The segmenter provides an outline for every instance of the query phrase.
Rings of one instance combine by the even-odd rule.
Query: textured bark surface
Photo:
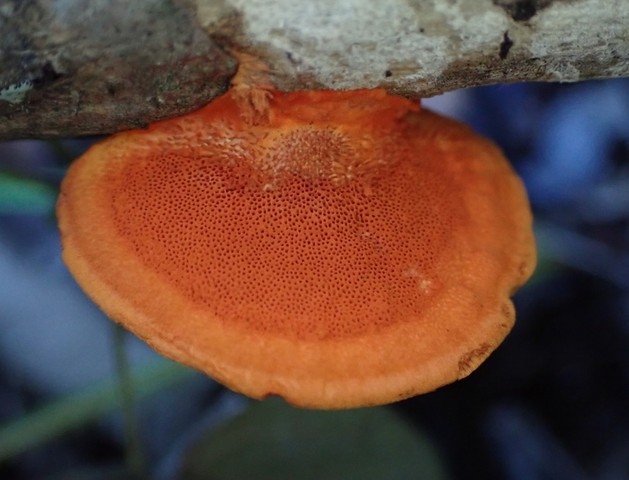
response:
[[[251,49],[268,63],[275,74],[275,82],[281,89],[310,88],[348,89],[383,86],[395,92],[410,96],[429,96],[453,89],[493,83],[530,80],[539,81],[576,81],[589,78],[627,76],[629,71],[629,3],[625,0],[485,0],[320,0],[316,2],[296,2],[288,0],[224,0],[223,11],[231,10],[232,22],[216,22],[218,8],[212,0],[187,0],[197,6],[197,17],[209,31],[222,31],[224,36],[237,45]]]
[[[146,0],[130,2],[126,0],[16,0],[0,2],[0,138],[39,137],[60,137],[105,133],[142,126],[157,119],[177,115],[206,103],[226,89],[237,63],[212,41],[196,22],[192,14],[169,0]]]
[[[235,61],[226,53],[230,48],[249,51],[269,64],[274,82],[281,90],[381,88],[411,97],[424,97],[459,88],[514,81],[575,81],[593,78],[629,76],[629,3],[625,0],[317,0],[136,0],[4,0],[0,7],[0,138],[69,136],[113,132],[199,108],[224,90],[235,70]]]

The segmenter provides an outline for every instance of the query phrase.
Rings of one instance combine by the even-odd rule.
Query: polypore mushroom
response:
[[[92,147],[72,166],[64,182],[58,208],[65,260],[78,282],[104,311],[165,355],[207,373],[230,388],[256,398],[278,394],[294,405],[317,408],[343,408],[387,403],[432,390],[468,375],[496,348],[513,326],[515,312],[509,296],[531,275],[536,260],[531,216],[524,188],[499,150],[463,125],[420,108],[417,104],[381,90],[282,92],[269,91],[259,99],[264,115],[253,121],[236,88],[199,111],[138,130],[120,133]]]

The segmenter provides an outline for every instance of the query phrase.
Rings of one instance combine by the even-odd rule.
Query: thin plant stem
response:
[[[126,460],[129,470],[136,478],[141,479],[148,478],[148,474],[144,455],[142,448],[139,429],[139,419],[137,413],[135,401],[134,387],[125,344],[127,333],[121,326],[114,324],[114,350],[116,367],[120,390],[125,438],[125,446]]]
[[[86,387],[79,391],[51,401],[40,407],[0,425],[0,463],[15,456],[61,436],[68,432],[86,425],[119,408],[121,404],[120,385],[117,377],[115,380],[109,379]],[[162,358],[157,358],[149,364],[134,369],[133,374],[134,395],[137,400],[190,379],[197,374],[192,370]]]

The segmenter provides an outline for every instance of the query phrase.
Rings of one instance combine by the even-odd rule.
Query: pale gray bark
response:
[[[629,76],[629,4],[628,0],[357,0],[49,0],[0,0],[0,138],[63,136],[113,132],[198,108],[225,89],[236,67],[227,50],[243,50],[261,57],[270,67],[273,81],[280,90],[382,88],[411,97],[429,96],[457,88],[518,81],[578,81],[583,79]]]

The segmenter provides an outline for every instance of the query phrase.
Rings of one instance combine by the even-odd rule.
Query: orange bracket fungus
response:
[[[168,357],[201,370],[232,389],[255,398],[278,394],[294,405],[313,408],[345,408],[382,404],[427,392],[470,374],[501,342],[513,326],[515,313],[509,296],[530,277],[536,260],[531,215],[524,188],[499,150],[465,126],[420,108],[415,102],[379,90],[278,92],[270,86],[248,92],[236,86],[201,110],[139,130],[119,133],[96,145],[73,164],[63,184],[58,211],[66,264],[83,288],[106,313]]]

